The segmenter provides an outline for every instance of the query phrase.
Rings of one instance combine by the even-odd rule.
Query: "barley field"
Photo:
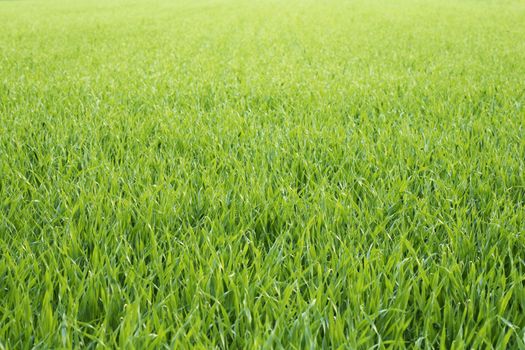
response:
[[[1,0],[0,5],[0,349],[525,349],[525,2],[521,0],[280,0]]]

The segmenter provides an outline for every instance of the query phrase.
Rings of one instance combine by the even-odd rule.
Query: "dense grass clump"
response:
[[[0,349],[59,348],[314,348],[525,349],[525,3],[521,1],[376,0],[276,1],[215,0],[211,1],[126,0],[38,1],[0,1]]]

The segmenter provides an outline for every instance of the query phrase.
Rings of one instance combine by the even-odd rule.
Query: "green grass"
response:
[[[525,349],[525,1],[356,0],[299,1],[243,0],[193,1],[143,0],[43,1],[0,1],[0,349],[59,348],[200,348],[491,349]]]

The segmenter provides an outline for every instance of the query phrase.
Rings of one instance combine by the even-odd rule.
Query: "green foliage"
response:
[[[223,1],[59,1],[0,1],[0,318],[0,349],[59,348],[198,348],[483,349],[525,349],[525,6],[522,1],[433,1],[429,0]]]

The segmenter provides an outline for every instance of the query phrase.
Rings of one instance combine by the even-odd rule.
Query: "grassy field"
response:
[[[356,0],[291,1],[45,0],[0,2],[0,349],[59,348],[203,348],[483,349],[525,349],[525,1]]]

